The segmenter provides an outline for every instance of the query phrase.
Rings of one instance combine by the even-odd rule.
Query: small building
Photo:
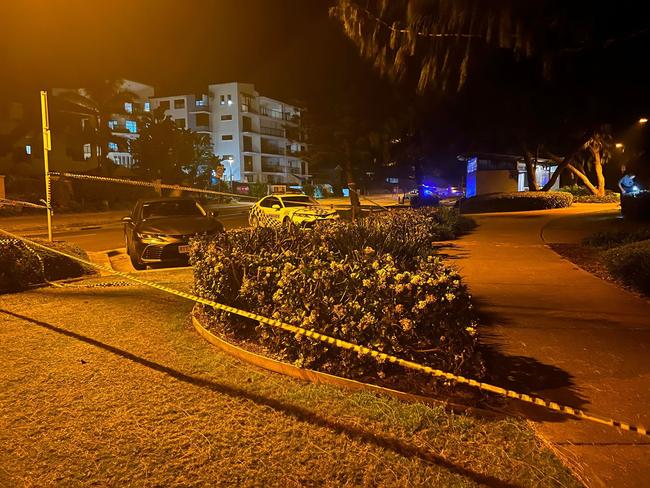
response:
[[[524,156],[490,153],[471,153],[457,157],[461,161],[466,162],[467,166],[465,196],[469,198],[475,196],[494,193],[504,193],[528,191],[529,187],[528,177]],[[537,158],[536,179],[538,184],[541,188],[549,181],[551,176],[557,168],[557,163],[549,159]],[[555,190],[559,189],[559,177],[551,189]]]

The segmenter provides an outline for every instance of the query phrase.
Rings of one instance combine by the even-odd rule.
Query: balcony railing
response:
[[[275,164],[267,164],[263,163],[262,166],[262,171],[265,172],[283,173],[285,174],[289,172],[289,167],[285,165]]]
[[[279,147],[266,145],[262,144],[261,148],[261,152],[267,154],[280,155],[284,155],[285,151],[283,147]]]
[[[279,137],[285,137],[285,130],[280,128],[266,127],[262,126],[261,128],[260,126],[260,133],[264,135],[267,135]]]

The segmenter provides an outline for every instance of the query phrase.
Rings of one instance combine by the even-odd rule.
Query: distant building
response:
[[[225,159],[224,165],[225,169],[224,180],[245,183],[257,182],[271,184],[301,184],[310,178],[307,162],[300,158],[307,147],[301,123],[301,111],[299,107],[261,95],[256,91],[253,84],[233,82],[209,85],[206,93],[198,95],[180,95],[151,98],[151,108],[164,107],[165,111],[179,126],[210,135],[215,154]]]
[[[495,193],[516,192],[529,191],[529,185],[525,162],[523,156],[505,154],[483,153],[471,153],[466,155],[459,156],[458,159],[466,163],[467,167],[466,184],[466,197]],[[553,160],[538,158],[536,173],[537,184],[541,187],[549,181],[551,176],[557,168],[557,164]],[[560,182],[558,178],[553,186],[552,190],[558,190]]]

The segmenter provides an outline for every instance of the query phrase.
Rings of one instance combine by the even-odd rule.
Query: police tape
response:
[[[129,179],[78,174],[62,172],[49,172],[49,176],[89,181],[115,183],[136,186],[153,188],[157,190],[166,189],[191,192],[243,198],[258,200],[258,198],[253,196],[230,193],[198,188],[176,185]]]
[[[34,203],[10,199],[0,198],[0,206],[9,206],[24,207],[33,208],[46,209],[49,208],[45,205],[34,204]]]
[[[475,380],[420,364],[362,346],[270,318],[223,304],[137,277],[132,274],[120,272],[73,255],[54,249],[1,229],[0,233],[38,248],[61,255],[89,266],[105,271],[133,282],[232,314],[243,317],[290,332],[295,335],[300,335],[343,349],[355,352],[359,355],[368,356],[381,363],[388,362],[396,364],[408,369],[453,382],[465,385],[501,396],[518,400],[581,419],[627,431],[635,432],[641,435],[650,436],[650,432],[645,427],[586,412],[582,410],[547,400],[537,396],[520,393],[515,391]]]

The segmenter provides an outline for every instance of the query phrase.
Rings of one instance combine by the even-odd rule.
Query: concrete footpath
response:
[[[486,356],[502,385],[534,393],[555,401],[650,428],[650,302],[586,272],[558,255],[547,246],[555,239],[561,242],[579,242],[584,235],[599,229],[607,219],[616,219],[616,206],[582,204],[571,208],[546,211],[474,215],[479,229],[455,243],[449,254],[464,276],[484,321],[482,339],[489,349]],[[650,438],[546,412],[534,407],[521,407],[532,417],[536,430],[572,464],[587,486],[637,487],[650,486]]]

